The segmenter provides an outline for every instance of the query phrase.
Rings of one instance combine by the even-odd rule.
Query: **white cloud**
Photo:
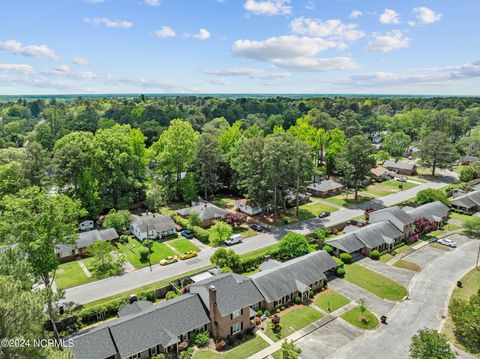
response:
[[[161,29],[154,32],[154,34],[156,37],[163,38],[169,38],[177,36],[174,30],[174,29],[169,26],[162,26],[162,28]]]
[[[400,17],[398,13],[394,10],[390,9],[385,9],[383,13],[380,15],[379,20],[382,24],[399,24],[400,22]]]
[[[285,72],[279,73],[268,73],[262,69],[242,67],[230,67],[232,68],[218,69],[201,69],[200,71],[205,74],[212,75],[220,76],[237,77],[249,77],[253,79],[279,79],[288,77],[290,74]]]
[[[315,2],[313,1],[308,1],[305,6],[305,7],[307,10],[311,10],[315,9]]]
[[[408,48],[410,44],[410,39],[404,36],[400,30],[394,30],[385,34],[375,33],[372,34],[372,39],[367,45],[364,49],[371,51],[377,51],[385,53],[389,52],[396,49],[404,48]]]
[[[61,65],[56,68],[56,71],[64,73],[70,73],[70,68],[65,64]]]
[[[75,56],[77,57],[72,58],[71,62],[76,65],[83,66],[91,65],[91,62],[87,59],[79,56]]]
[[[83,0],[86,2],[90,4],[94,5],[105,2],[107,0]]]
[[[361,11],[357,10],[352,10],[349,16],[350,19],[355,19],[362,16],[364,14]]]
[[[213,85],[217,85],[222,86],[229,85],[229,82],[227,80],[223,79],[212,79],[208,80],[208,82]]]
[[[0,64],[0,71],[5,72],[13,73],[26,74],[32,74],[34,71],[33,67],[29,65],[23,64]]]
[[[144,2],[146,5],[153,6],[159,6],[161,2],[161,0],[144,0]]]
[[[251,12],[256,15],[265,15],[269,16],[276,15],[290,15],[292,12],[292,6],[290,6],[290,0],[269,0],[261,1],[251,0],[247,0],[244,5],[244,7],[247,11]]]
[[[53,60],[59,59],[58,58],[54,51],[50,49],[45,45],[32,45],[24,46],[19,42],[15,40],[7,40],[0,43],[0,50],[10,52],[16,54],[20,54],[24,56],[33,57],[44,57]]]
[[[111,19],[104,17],[101,17],[97,18],[85,18],[83,22],[96,26],[100,25],[104,25],[109,28],[122,28],[127,29],[133,26],[133,22],[126,20],[121,20]]]
[[[205,40],[209,39],[211,35],[210,32],[203,28],[201,28],[197,33],[192,35],[193,38],[201,40]]]
[[[430,9],[426,7],[417,7],[413,9],[414,14],[415,13],[416,17],[421,24],[431,24],[440,20],[442,16],[443,15]],[[412,22],[411,24],[412,26],[416,23]]]
[[[302,17],[293,20],[290,24],[290,28],[295,33],[315,37],[319,37],[345,42],[353,42],[365,36],[364,32],[358,29],[358,24],[346,24],[339,20],[334,19],[323,22],[321,20]]]

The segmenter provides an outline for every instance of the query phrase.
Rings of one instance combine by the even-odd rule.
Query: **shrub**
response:
[[[281,239],[279,244],[280,252],[283,256],[290,257],[297,257],[306,254],[310,252],[310,248],[306,237],[300,234],[293,232],[289,232]]]
[[[344,277],[345,273],[346,273],[344,268],[340,267],[338,267],[336,271],[336,275],[339,277]]]
[[[179,359],[190,359],[192,357],[193,353],[193,348],[187,348],[187,349],[180,353]]]
[[[209,341],[210,335],[208,331],[202,331],[204,332],[200,332],[194,335],[193,340],[193,341],[197,346],[202,347],[206,345],[207,345],[208,341]]]
[[[300,296],[296,296],[294,300],[295,304],[297,304],[297,305],[302,303],[301,297]]]
[[[327,245],[325,245],[323,249],[324,250],[328,253],[331,254],[333,253],[333,248],[331,246]]]
[[[188,342],[185,341],[178,344],[178,349],[179,351],[183,351],[187,349],[188,347]]]
[[[270,317],[271,314],[269,310],[265,310],[264,313],[264,314],[266,317]]]
[[[255,325],[261,325],[262,321],[260,318],[261,317],[256,316],[258,317],[255,317]]]
[[[156,294],[155,290],[152,290],[148,291],[143,291],[139,293],[137,297],[138,297],[139,300],[146,300],[152,302],[154,302],[156,299]]]
[[[313,290],[309,290],[308,292],[308,296],[309,298],[313,298],[314,296],[314,291]]]
[[[260,308],[257,312],[257,315],[261,317],[263,314],[263,312]]]
[[[147,248],[143,248],[145,249],[141,249],[139,253],[140,255],[140,261],[143,263],[147,262],[149,257],[149,249]]]
[[[177,297],[177,293],[174,291],[168,291],[166,294],[165,298],[167,299],[165,300],[170,300],[176,297]]]
[[[79,319],[79,321],[86,325],[91,324],[97,322],[97,315],[101,313],[105,315],[105,317],[112,317],[116,315],[118,311],[125,303],[125,298],[118,298],[107,302],[93,306],[88,306],[83,308],[79,311],[77,315]]]
[[[222,268],[229,267],[232,271],[237,271],[241,269],[241,260],[239,255],[231,249],[221,248],[217,248],[213,254],[210,259],[212,263],[218,267],[224,269]]]
[[[343,268],[344,266],[344,262],[338,258],[337,257],[333,257],[335,261],[337,264],[337,266]]]
[[[173,218],[174,221],[184,229],[188,229],[190,228],[190,224],[189,220],[182,217],[178,215],[174,215]]]
[[[346,264],[348,264],[352,263],[352,258],[350,254],[348,253],[343,253],[341,254],[340,255],[340,259]]]
[[[215,344],[215,347],[217,351],[221,351],[225,349],[226,344],[224,340],[222,339],[218,340]]]
[[[332,232],[329,230],[331,229],[315,229],[314,232],[318,239],[320,240],[324,240],[332,235]]]
[[[193,231],[195,237],[200,241],[205,244],[209,244],[209,232],[201,227],[196,226],[192,228],[192,232]]]
[[[378,260],[380,257],[380,252],[377,250],[372,250],[370,254],[370,258],[374,260]]]
[[[119,239],[119,242],[123,244],[127,244],[129,240],[132,237],[128,235],[123,234],[125,235],[121,235]]]

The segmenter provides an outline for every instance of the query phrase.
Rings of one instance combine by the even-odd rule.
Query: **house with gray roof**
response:
[[[263,308],[270,310],[294,301],[297,296],[304,300],[308,298],[308,292],[311,290],[316,291],[322,288],[326,282],[326,277],[325,273],[333,271],[337,268],[337,264],[327,252],[323,251],[317,251],[279,264],[268,269],[264,269],[260,272],[250,276],[253,282],[260,292],[264,299],[260,306]]]
[[[417,170],[417,166],[415,164],[404,162],[397,162],[390,160],[388,160],[383,163],[383,167],[388,170],[399,174],[411,176],[411,175],[415,175]]]
[[[461,164],[464,165],[469,165],[473,163],[477,163],[480,162],[480,158],[476,156],[466,155],[460,161]]]
[[[369,223],[376,223],[385,221],[389,221],[403,233],[404,240],[414,234],[415,229],[413,224],[414,220],[412,217],[398,206],[395,206],[382,209],[369,213]]]
[[[141,312],[151,307],[152,303],[148,301],[144,300],[138,300],[140,301],[135,301],[132,303],[128,304],[120,309],[118,312],[118,317],[123,317]]]
[[[177,214],[181,216],[186,218],[193,212],[198,213],[201,223],[204,226],[210,224],[215,220],[222,219],[226,217],[230,212],[211,203],[204,202],[198,204],[191,207],[181,209],[177,211]]]
[[[447,221],[449,213],[449,208],[439,201],[428,203],[418,207],[414,208],[406,208],[405,211],[415,220],[421,218],[425,218],[429,220],[437,223],[437,227],[439,228]]]
[[[74,244],[60,244],[55,247],[55,252],[60,260],[63,261],[71,260],[78,256],[83,256],[88,254],[88,248],[98,241],[105,241],[110,242],[114,240],[119,238],[118,234],[114,228],[107,228],[109,229],[98,230],[94,230],[83,232],[78,233],[78,236]]]
[[[451,206],[455,208],[470,212],[475,212],[480,210],[480,190],[470,192],[460,196],[454,198],[451,202]]]
[[[344,186],[340,183],[332,179],[324,180],[319,182],[313,183],[307,186],[307,191],[314,196],[323,198],[333,196],[341,193]]]
[[[133,215],[130,216],[130,230],[138,240],[163,238],[167,236],[172,235],[176,233],[176,227],[175,223],[171,217],[165,215],[161,215],[157,213],[147,213],[141,216]]]

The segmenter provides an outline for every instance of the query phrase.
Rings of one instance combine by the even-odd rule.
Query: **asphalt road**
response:
[[[455,283],[465,274],[474,267],[479,243],[472,240],[430,262],[413,280],[409,289],[409,300],[399,303],[389,314],[388,325],[383,325],[377,330],[368,333],[335,352],[328,358],[343,359],[373,358],[392,359],[401,359],[408,358],[409,347],[411,338],[418,330],[426,327],[440,329],[443,324],[443,316],[447,315],[449,297]],[[461,352],[459,358],[471,358],[468,354]]]
[[[148,267],[143,269],[127,273],[121,276],[113,277],[85,284],[65,290],[65,302],[71,302],[83,304],[127,291],[203,267],[210,264],[210,257],[214,251],[213,247],[201,251],[196,259],[186,261],[182,261],[163,267],[159,265],[152,266],[152,272]],[[231,248],[240,254],[245,253],[274,244],[288,231],[293,231],[301,233],[306,233],[318,228],[326,227],[349,220],[363,214],[363,208],[372,207],[378,208],[387,207],[414,197],[421,190],[429,188],[438,188],[454,181],[454,177],[448,175],[438,180],[433,181],[393,194],[364,203],[357,209],[342,209],[332,213],[330,217],[323,219],[316,218],[286,226],[282,228],[248,238],[242,243]]]

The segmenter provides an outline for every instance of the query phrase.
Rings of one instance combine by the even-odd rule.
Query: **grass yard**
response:
[[[168,241],[167,243],[181,253],[184,253],[188,251],[195,251],[199,252],[200,250],[198,247],[189,240],[184,238],[178,238],[180,239],[176,239]]]
[[[421,267],[418,264],[414,263],[404,260],[397,260],[399,261],[395,262],[393,266],[395,267],[402,268],[414,271],[419,272],[421,271]]]
[[[401,182],[393,180],[389,180],[381,182],[370,185],[361,191],[361,194],[365,192],[372,195],[376,197],[382,197],[390,194],[399,192],[416,186],[417,185],[412,183],[406,182]],[[402,184],[402,188],[398,187]]]
[[[270,326],[270,319],[266,324],[265,334],[274,341],[278,341],[286,337],[310,324],[323,317],[321,313],[313,308],[306,306],[300,306],[298,309],[296,308],[288,312],[281,316],[280,324],[281,326],[281,331],[279,335],[275,334],[272,330]]]
[[[130,238],[128,244],[125,245],[117,242],[118,251],[124,254],[127,259],[136,269],[143,268],[149,265],[148,261],[144,263],[140,261],[140,251],[145,247],[138,241],[136,239]],[[175,252],[163,243],[155,242],[152,247],[151,260],[151,264],[158,264],[160,260],[166,258],[166,257],[175,255]]]
[[[268,254],[271,250],[275,249],[279,246],[278,242],[277,244],[275,244],[262,248],[249,252],[245,253],[240,255],[241,259],[244,260],[258,257],[259,256],[264,256]]]
[[[383,299],[398,301],[407,295],[407,289],[399,284],[386,277],[368,269],[358,264],[352,264],[348,265],[345,265],[346,274],[345,279],[352,283],[369,291]]]
[[[361,316],[360,306],[358,306],[353,308],[341,315],[341,318],[353,325],[361,329],[367,329],[367,330],[376,328],[378,326],[379,322],[376,316],[367,309],[364,313],[364,316],[368,319],[368,324],[360,320]]]
[[[329,313],[329,307],[332,312],[342,307],[350,302],[350,300],[337,292],[331,290],[327,291],[329,292],[324,293],[320,293],[320,295],[315,299],[314,304],[316,305],[325,311]]]
[[[252,236],[257,235],[257,232],[252,229],[248,226],[246,225],[241,225],[243,226],[233,228],[233,234],[241,234],[243,238],[247,238]]]
[[[351,207],[368,201],[374,198],[373,196],[369,196],[369,195],[360,191],[358,195],[358,199],[356,202],[354,199],[354,194],[349,192],[348,196],[344,193],[334,196],[326,198],[325,197],[325,201],[344,207]]]
[[[268,347],[270,345],[258,335],[253,338],[244,338],[241,343],[240,343],[232,349],[221,353],[215,352],[211,350],[199,350],[194,352],[193,357],[195,359],[219,359],[223,358],[227,359],[245,359],[262,350]]]
[[[417,181],[415,182],[423,183],[427,183],[428,181],[422,178],[415,176],[407,176],[408,180]]]
[[[219,207],[227,209],[234,209],[235,207],[235,199],[230,197],[219,197],[215,199],[210,202],[218,207]]]
[[[66,263],[61,264],[56,272],[55,278],[55,282],[58,288],[65,289],[69,288],[90,282],[96,279],[87,276],[82,269],[77,261],[72,262]]]
[[[468,300],[470,296],[476,293],[480,287],[480,271],[475,269],[474,269],[468,273],[461,279],[464,288],[455,287],[455,288],[450,299],[450,303],[454,299],[459,299]],[[442,331],[446,334],[451,342],[456,346],[463,350],[467,350],[461,344],[457,342],[453,331],[454,327],[454,324],[450,315],[449,315],[445,323],[444,327]],[[480,358],[480,354],[476,357]]]
[[[167,215],[175,215],[177,210],[188,207],[190,207],[190,205],[188,203],[184,202],[180,202],[176,203],[172,203],[160,208],[160,214]]]
[[[418,241],[407,244],[406,244],[396,249],[395,248],[396,255],[397,255],[414,246],[420,243]],[[385,263],[387,262],[394,257],[393,255],[389,253],[386,253],[379,258],[380,262]]]
[[[462,214],[460,214],[455,212],[451,212],[449,217],[457,220],[463,223],[464,222],[472,218],[473,217],[468,215]]]

